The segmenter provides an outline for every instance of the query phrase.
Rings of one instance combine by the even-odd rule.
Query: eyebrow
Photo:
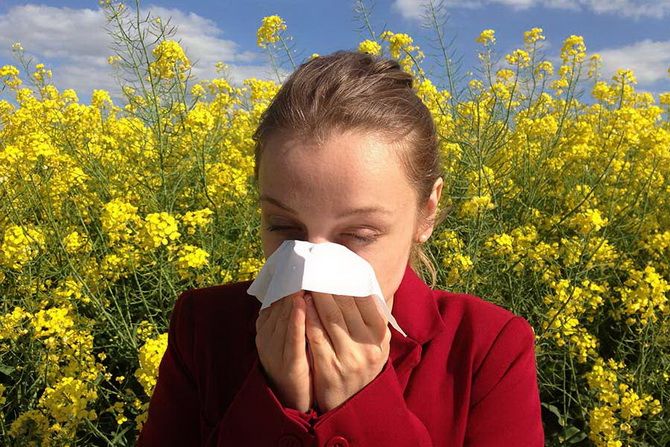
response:
[[[368,206],[364,207],[349,209],[344,211],[340,216],[344,217],[352,215],[365,214],[370,214],[377,213],[391,215],[392,213],[391,211],[379,206]],[[260,200],[269,202],[289,212],[294,214],[298,214],[295,210],[288,206],[283,203],[277,199],[272,197],[265,194],[260,194]]]

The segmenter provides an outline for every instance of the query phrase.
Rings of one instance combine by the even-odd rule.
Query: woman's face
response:
[[[289,138],[271,138],[263,154],[259,168],[259,181],[263,251],[266,259],[286,240],[292,239],[308,241],[313,243],[334,242],[345,246],[369,262],[373,268],[388,305],[392,307],[393,297],[403,277],[413,243],[422,235],[427,239],[433,229],[418,220],[417,197],[394,153],[395,148],[389,146],[371,134],[347,132],[336,135],[320,147],[313,147],[311,143]],[[430,216],[434,215],[443,184],[441,177],[436,183],[425,210]]]

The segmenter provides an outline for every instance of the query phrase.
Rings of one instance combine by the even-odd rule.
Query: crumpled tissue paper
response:
[[[310,242],[297,240],[285,240],[269,257],[259,273],[247,290],[247,294],[254,295],[262,303],[261,310],[268,307],[277,300],[301,290],[360,297],[373,295],[378,309],[383,313],[394,328],[404,336],[407,336],[398,324],[387,305],[372,266],[363,258],[343,245],[329,242],[315,244]]]

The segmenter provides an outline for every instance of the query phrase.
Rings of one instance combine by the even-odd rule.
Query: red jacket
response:
[[[272,391],[259,361],[255,341],[255,323],[261,303],[246,292],[252,280],[189,290],[179,294],[170,320],[167,349],[160,364],[157,383],[150,401],[147,419],[138,438],[137,446],[272,446],[287,447],[310,446],[344,447],[349,446],[449,446],[517,446],[529,447],[542,446],[544,437],[536,372],[533,329],[525,319],[473,295],[430,289],[408,265],[394,299],[392,311],[407,338],[391,327],[390,357],[381,373],[360,391],[337,407],[321,415],[285,408]]]

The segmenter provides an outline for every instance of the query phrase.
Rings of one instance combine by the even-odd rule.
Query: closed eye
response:
[[[345,236],[350,236],[362,243],[370,243],[376,240],[378,236],[361,236],[354,233],[344,233]],[[275,231],[280,232],[286,230],[295,230],[295,227],[285,226],[278,226],[270,225],[265,228],[269,231]]]

